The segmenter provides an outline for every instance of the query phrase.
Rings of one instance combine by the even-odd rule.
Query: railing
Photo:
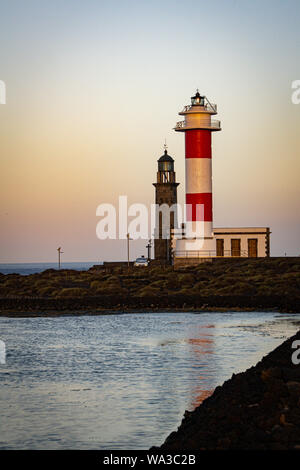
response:
[[[248,257],[248,251],[246,250],[224,250],[223,254],[222,255],[218,255],[216,250],[185,250],[181,251],[175,251],[174,254],[176,258],[205,258],[216,257],[220,258],[225,257]]]
[[[215,104],[209,103],[204,104],[206,105],[201,106],[202,109],[206,111],[210,111],[216,113],[217,113],[217,105]],[[187,105],[183,108],[182,112],[187,112],[191,110],[191,109],[195,109],[195,106],[191,105]],[[198,111],[198,106],[197,109]],[[196,110],[195,111],[196,113]]]
[[[176,123],[175,128],[176,129],[180,128],[184,128],[185,126],[185,121],[180,121]]]
[[[201,127],[201,124],[196,124],[197,128],[202,128],[221,129],[221,122],[218,120],[211,120],[211,122],[206,124],[204,123]],[[186,121],[180,121],[176,123],[175,128],[176,129],[186,129],[193,128],[193,126],[189,125],[186,124]]]

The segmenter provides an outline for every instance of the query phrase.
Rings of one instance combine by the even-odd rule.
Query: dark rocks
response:
[[[202,449],[211,450],[219,449],[224,450],[234,449],[245,450],[269,450],[300,449],[300,366],[295,366],[291,360],[293,350],[291,346],[294,340],[300,339],[300,331],[295,336],[286,341],[263,359],[255,366],[240,374],[233,374],[232,378],[217,388],[214,393],[192,412],[186,413],[181,425],[177,431],[172,433],[161,447],[161,451]]]
[[[300,397],[300,382],[290,381],[286,384],[290,394],[293,395],[297,395],[295,396]]]

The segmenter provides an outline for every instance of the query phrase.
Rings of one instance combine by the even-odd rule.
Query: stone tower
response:
[[[175,204],[177,204],[177,186],[180,184],[176,182],[176,174],[174,170],[174,161],[172,157],[168,155],[166,145],[164,153],[158,160],[157,182],[152,184],[155,186],[155,203],[160,206],[164,205],[170,207]],[[171,263],[171,242],[170,238],[171,234],[171,230],[175,227],[177,216],[176,210],[168,211],[164,216],[164,211],[157,207],[156,216],[156,224],[154,238],[154,258],[164,263]]]

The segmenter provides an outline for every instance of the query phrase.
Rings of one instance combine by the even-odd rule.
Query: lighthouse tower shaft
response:
[[[220,121],[212,120],[212,116],[218,113],[216,105],[210,103],[205,96],[201,96],[197,89],[197,93],[191,99],[191,105],[185,107],[179,114],[185,117],[184,121],[178,122],[175,127],[175,131],[185,133],[185,179],[186,201],[186,240],[177,240],[176,249],[188,251],[193,250],[203,251],[203,256],[210,254],[205,252],[215,250],[213,235],[212,183],[212,151],[211,138],[212,132],[221,130]]]

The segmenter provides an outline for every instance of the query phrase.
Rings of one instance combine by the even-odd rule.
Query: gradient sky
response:
[[[300,158],[300,106],[291,103],[291,82],[300,78],[300,1],[278,0],[151,1],[51,0],[0,0],[0,80],[6,81],[7,105],[0,105],[0,135],[1,149],[0,262],[56,261],[58,245],[63,247],[65,261],[126,259],[126,241],[101,241],[96,238],[96,207],[103,202],[116,203],[119,195],[128,195],[129,202],[153,203],[157,160],[163,152],[164,139],[167,139],[169,153],[174,157],[179,187],[179,201],[184,202],[184,136],[172,130],[182,106],[190,103],[190,97],[197,88],[217,105],[223,130],[213,135],[214,226],[271,226],[271,255],[300,255]],[[132,242],[132,258],[146,252],[145,241]]]

